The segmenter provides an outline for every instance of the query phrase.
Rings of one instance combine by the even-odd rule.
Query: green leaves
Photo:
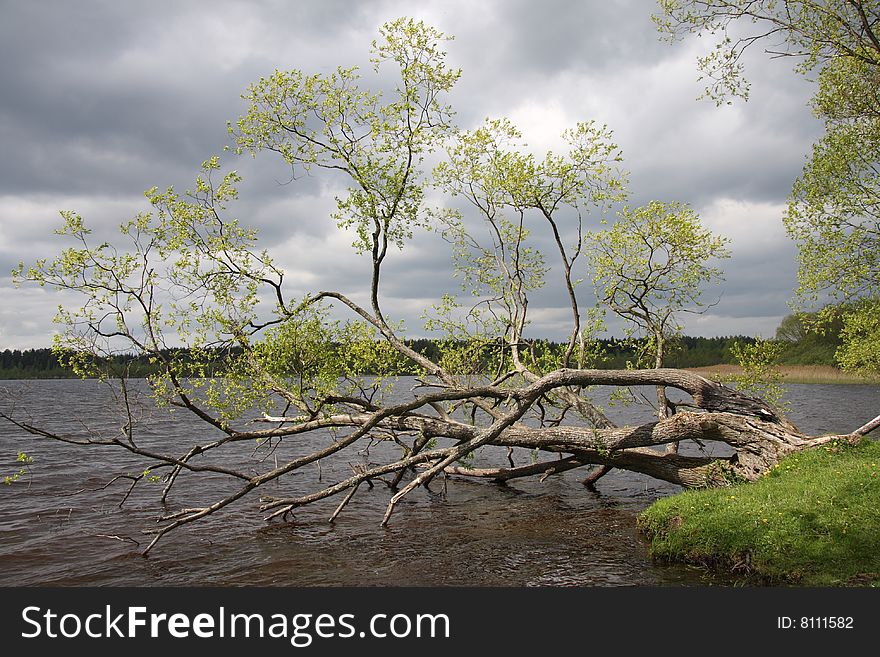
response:
[[[566,364],[579,344],[580,362],[586,362],[587,354],[575,289],[580,280],[572,280],[572,265],[582,255],[581,241],[584,217],[595,211],[603,214],[609,205],[625,198],[626,174],[620,169],[621,155],[607,127],[584,121],[561,135],[570,148],[562,154],[549,152],[540,160],[530,152],[517,127],[507,119],[487,119],[475,130],[459,133],[447,148],[447,159],[435,168],[435,185],[450,195],[463,198],[482,218],[488,234],[488,240],[465,228],[458,209],[436,214],[437,222],[443,225],[444,237],[452,244],[456,272],[461,278],[464,291],[482,300],[467,313],[469,319],[488,328],[494,324],[514,350],[518,350],[527,321],[528,294],[544,286],[548,266],[544,255],[530,244],[528,222],[535,217],[541,231],[549,230],[554,237],[572,309],[572,336],[568,350],[560,362]],[[564,244],[574,236],[574,244]]]
[[[707,83],[704,95],[719,104],[728,103],[732,97],[748,98],[749,87],[741,60],[745,51],[757,42],[766,41],[768,52],[775,56],[791,56],[797,58],[796,71],[805,74],[842,60],[850,59],[875,64],[880,63],[880,49],[877,38],[877,20],[880,8],[875,0],[658,0],[659,13],[653,17],[658,29],[666,39],[672,41],[693,34],[709,37],[715,41],[709,53],[698,59],[698,67]]]
[[[40,260],[26,271],[22,265],[18,270],[19,279],[79,294],[81,304],[59,308],[56,320],[62,330],[55,336],[53,348],[61,362],[83,377],[128,376],[116,355],[141,354],[162,365],[162,374],[154,380],[154,389],[160,397],[193,391],[196,386],[183,383],[186,377],[209,378],[218,370],[217,355],[235,344],[247,343],[247,335],[266,312],[263,289],[278,290],[282,276],[266,253],[255,250],[256,232],[224,214],[228,203],[237,198],[238,173],[232,171],[221,175],[218,157],[206,160],[193,190],[180,194],[171,188],[161,191],[154,187],[145,192],[153,211],[140,213],[120,227],[120,238],[114,243],[93,244],[90,232],[81,216],[71,211],[62,212],[63,224],[57,232],[75,242],[53,259]],[[169,348],[180,343],[189,349],[185,358]],[[201,384],[211,398],[224,396],[208,384]],[[280,311],[284,300],[276,295],[276,311]]]
[[[843,342],[836,352],[836,357],[841,366],[845,369],[875,375],[880,374],[880,299],[875,297],[861,300],[846,310],[843,316],[844,326],[841,334]]]
[[[486,215],[493,215],[506,207],[515,210],[546,210],[551,213],[563,205],[578,208],[600,207],[625,199],[626,174],[620,168],[622,156],[617,146],[611,141],[612,135],[607,126],[600,126],[591,121],[580,123],[562,133],[563,140],[569,145],[568,152],[560,154],[548,152],[541,161],[530,153],[520,131],[509,119],[485,119],[478,129],[458,134],[447,150],[447,160],[435,168],[435,181],[440,188],[454,195],[461,195]]]
[[[734,383],[740,392],[757,396],[768,402],[773,407],[783,411],[788,410],[782,400],[785,390],[782,384],[783,376],[776,366],[785,347],[783,343],[776,341],[758,338],[753,343],[736,341],[731,345],[731,354],[742,369],[740,374],[728,377],[727,381]]]
[[[19,451],[15,463],[20,465],[19,470],[11,475],[7,475],[3,477],[3,483],[8,486],[11,485],[27,475],[29,470],[29,466],[34,462],[34,458],[23,452]]]
[[[360,89],[361,76],[356,68],[340,68],[328,75],[276,71],[252,86],[243,97],[250,105],[247,113],[228,127],[239,152],[277,151],[290,165],[294,175],[321,168],[342,172],[350,183],[345,195],[338,197],[334,219],[341,228],[355,230],[354,246],[358,252],[372,252],[375,260],[382,260],[388,242],[401,248],[423,222],[421,210],[424,184],[419,165],[451,129],[452,108],[442,101],[457,80],[461,72],[447,68],[440,44],[448,38],[436,29],[411,19],[399,19],[385,24],[372,48],[376,73],[386,63],[397,66],[399,80],[389,101],[380,93]]]
[[[618,219],[609,229],[588,233],[585,245],[598,299],[615,313],[630,322],[628,335],[641,331],[656,342],[680,330],[675,318],[680,312],[702,312],[706,307],[701,300],[704,284],[719,282],[723,277],[722,271],[710,262],[729,257],[728,238],[715,236],[703,226],[695,212],[686,204],[652,201],[648,205],[634,209],[626,208],[618,214]],[[654,350],[662,348],[655,343]]]

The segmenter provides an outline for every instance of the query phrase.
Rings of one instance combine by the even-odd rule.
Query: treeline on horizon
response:
[[[735,343],[746,344],[754,343],[757,338],[744,336],[704,337],[680,336],[666,359],[666,367],[683,368],[737,363],[731,349]],[[76,378],[76,374],[62,365],[51,348],[16,350],[6,349],[0,353],[0,379],[10,380],[17,379]],[[776,336],[783,347],[778,363],[784,365],[835,365],[834,353],[840,341],[836,334],[803,333],[795,336]],[[605,369],[620,369],[636,359],[636,345],[615,339],[599,339],[602,356],[596,366]],[[111,364],[127,370],[129,376],[136,378],[145,377],[157,372],[159,365],[150,362],[149,356],[123,355],[113,356]],[[435,361],[440,357],[441,341],[429,338],[407,339],[408,345],[416,351]],[[566,345],[545,340],[548,350],[562,353]],[[186,349],[167,350],[166,355],[186,359]],[[417,374],[415,369],[410,372],[404,371],[399,374]],[[218,361],[223,355],[218,351]]]

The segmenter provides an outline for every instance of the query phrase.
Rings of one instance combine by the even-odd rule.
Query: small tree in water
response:
[[[721,270],[709,263],[714,260],[729,257],[726,238],[715,236],[701,225],[699,218],[693,210],[683,204],[654,202],[634,210],[624,209],[610,229],[588,234],[588,251],[598,298],[601,304],[626,321],[625,332],[628,337],[643,337],[638,365],[659,368],[664,367],[668,341],[681,333],[680,314],[685,313],[702,313],[709,307],[701,301],[704,284],[721,282],[723,275]],[[668,417],[668,403],[662,386],[658,390],[658,411],[660,418]]]

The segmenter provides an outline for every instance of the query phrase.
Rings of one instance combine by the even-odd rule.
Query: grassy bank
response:
[[[880,384],[880,379],[862,377],[830,366],[820,365],[781,365],[777,367],[783,376],[785,382],[792,383],[825,384]],[[694,368],[685,368],[706,377],[715,380],[723,380],[742,373],[742,368],[736,365],[721,364]]]
[[[880,441],[864,440],[856,447],[834,445],[802,452],[786,458],[768,475],[757,481],[723,489],[691,491],[657,501],[640,516],[639,525],[651,540],[651,555],[664,561],[700,564],[749,583],[794,584],[809,586],[880,586]]]

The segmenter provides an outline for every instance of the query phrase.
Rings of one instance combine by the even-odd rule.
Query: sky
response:
[[[652,0],[480,0],[401,2],[395,0],[298,2],[278,0],[107,1],[0,0],[0,295],[0,349],[49,347],[57,305],[78,303],[76,297],[29,285],[14,288],[10,272],[16,265],[55,255],[67,244],[55,234],[61,210],[76,210],[93,230],[96,240],[118,240],[118,226],[148,207],[142,192],[152,186],[190,188],[204,159],[221,153],[221,163],[244,177],[234,215],[260,230],[261,243],[286,270],[290,296],[331,288],[366,303],[370,261],[351,249],[352,237],[340,231],[330,217],[342,179],[316,176],[291,182],[287,166],[269,152],[253,158],[222,152],[231,143],[225,126],[247,109],[240,95],[252,83],[278,69],[325,73],[340,65],[360,65],[369,79],[369,46],[383,22],[405,15],[421,19],[456,38],[446,46],[450,63],[463,71],[450,97],[461,129],[473,129],[487,117],[509,117],[536,154],[560,148],[559,134],[579,121],[606,123],[623,153],[633,207],[652,200],[689,202],[709,229],[731,239],[723,285],[707,290],[708,312],[684,317],[686,335],[773,335],[796,289],[796,250],[781,223],[788,194],[822,128],[807,106],[814,86],[792,72],[792,61],[769,58],[756,48],[744,60],[752,86],[749,101],[720,107],[702,100],[695,59],[711,44],[702,38],[672,44],[661,42],[651,20]],[[457,293],[447,245],[434,234],[419,233],[403,252],[391,252],[383,276],[382,304],[387,316],[404,320],[409,336],[425,335],[421,313],[445,293]],[[567,298],[554,269],[545,288],[531,297],[532,335],[560,339],[567,332]],[[596,301],[587,282],[579,291],[584,306]],[[537,244],[550,246],[549,236],[536,230]],[[609,333],[620,335],[620,325],[609,322]]]

